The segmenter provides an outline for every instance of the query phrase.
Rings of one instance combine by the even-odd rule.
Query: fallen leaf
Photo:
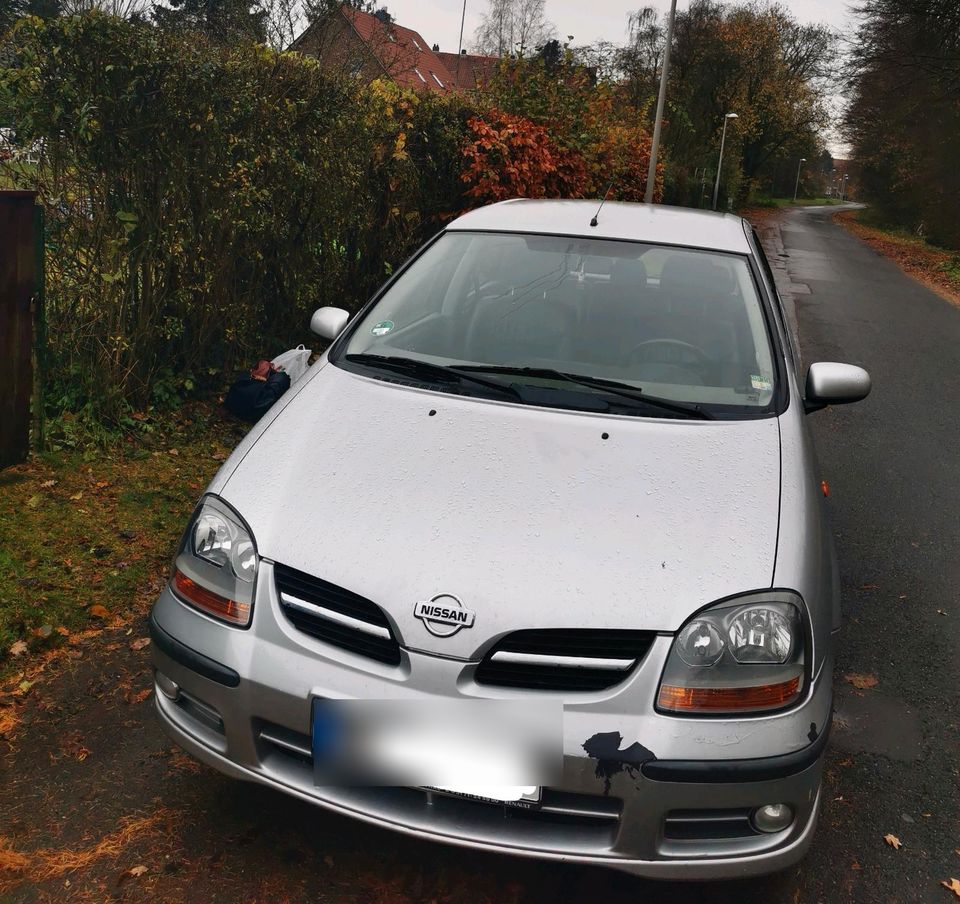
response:
[[[851,864],[851,869],[854,870],[862,870],[862,867],[859,862],[855,861]]]
[[[123,872],[120,877],[121,881],[128,878],[137,878],[147,872],[148,868],[143,865],[137,865]]]
[[[941,609],[937,609],[937,614],[942,616],[946,616],[947,614],[946,610]]]
[[[18,640],[12,644],[9,650],[10,656],[17,657],[27,652],[28,648],[26,642],[22,640]]]
[[[41,487],[47,489],[52,487],[57,484],[57,480],[53,479],[49,479],[41,483]]]
[[[850,757],[836,764],[839,767],[844,767],[844,768],[853,766],[853,761]]]
[[[861,591],[871,591],[880,589],[879,585],[874,583],[870,583],[862,585],[858,588]]]
[[[60,635],[65,637],[69,637],[70,633],[68,629],[61,625],[56,628],[56,632]]]
[[[143,701],[150,695],[152,688],[146,688],[134,694],[129,694],[126,699],[128,704],[137,704]]]
[[[83,495],[83,491],[80,491],[75,494],[70,496],[71,501],[77,501],[81,499]]]
[[[99,604],[95,604],[89,608],[88,612],[91,616],[104,619],[110,617],[110,612],[103,606]]]
[[[168,454],[173,456],[177,456],[179,455],[179,451],[177,449],[173,448],[168,450]]]
[[[130,648],[135,651],[139,651],[147,647],[150,643],[150,638],[140,638],[130,643]]]
[[[27,502],[27,506],[31,508],[37,508],[41,501],[41,497],[38,495],[33,495]]]
[[[52,625],[46,624],[38,628],[30,630],[31,635],[40,638],[45,639],[50,637],[53,631]]]
[[[897,836],[888,833],[884,836],[884,840],[888,845],[892,847],[896,850],[898,850],[903,846],[900,840]]]
[[[956,897],[960,898],[960,881],[956,878],[951,878],[949,882],[945,880],[941,882],[941,885],[956,895]]]
[[[872,674],[849,673],[844,675],[844,679],[854,687],[858,689],[868,689],[874,687],[878,684],[878,680],[876,676]]]

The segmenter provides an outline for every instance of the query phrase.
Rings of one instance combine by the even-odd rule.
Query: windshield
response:
[[[618,397],[633,396],[692,405],[698,411],[750,413],[770,406],[775,389],[775,370],[763,313],[746,259],[742,256],[627,242],[537,235],[448,232],[413,263],[362,318],[336,360],[374,367],[385,358],[403,358],[407,380],[431,385],[442,367],[475,375],[497,376],[505,387],[556,388],[561,382],[572,398],[609,394],[612,387],[630,391]],[[521,396],[520,401],[550,405],[550,394],[540,391]],[[470,391],[485,391],[479,382]],[[396,378],[397,362],[389,370]]]

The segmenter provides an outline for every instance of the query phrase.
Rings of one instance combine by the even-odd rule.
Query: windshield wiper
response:
[[[368,353],[344,354],[344,359],[352,363],[393,370],[410,376],[422,378],[434,382],[462,383],[467,382],[486,387],[523,402],[521,393],[509,384],[483,377],[452,367],[418,359],[401,356],[372,354]]]
[[[514,375],[523,375],[550,378],[601,390],[659,410],[668,411],[687,418],[714,419],[713,414],[703,409],[699,405],[673,401],[646,395],[640,388],[630,387],[616,381],[601,378],[569,373],[549,368],[500,366],[498,365],[473,365],[460,368],[461,371],[476,371]]]

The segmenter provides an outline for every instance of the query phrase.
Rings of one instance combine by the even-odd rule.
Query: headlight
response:
[[[658,710],[671,713],[712,714],[770,711],[785,708],[798,700],[804,690],[806,634],[802,603],[794,594],[775,592],[766,599],[728,601],[699,613],[684,626],[676,636],[663,673],[657,701]]]
[[[254,539],[241,518],[223,501],[213,496],[207,496],[195,513],[187,530],[175,563],[172,587],[177,596],[187,603],[217,618],[245,628],[250,622],[258,560]]]

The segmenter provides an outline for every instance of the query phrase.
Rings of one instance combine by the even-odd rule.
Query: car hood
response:
[[[776,418],[740,421],[662,420],[554,410],[433,392],[365,377],[326,364],[286,406],[241,459],[220,493],[251,525],[261,556],[310,573],[369,598],[388,612],[407,647],[469,658],[493,636],[522,628],[581,627],[674,631],[701,606],[729,595],[770,586],[776,550],[780,473],[779,433]],[[474,626],[447,638],[434,637],[413,614],[416,602],[451,593],[476,614]]]

